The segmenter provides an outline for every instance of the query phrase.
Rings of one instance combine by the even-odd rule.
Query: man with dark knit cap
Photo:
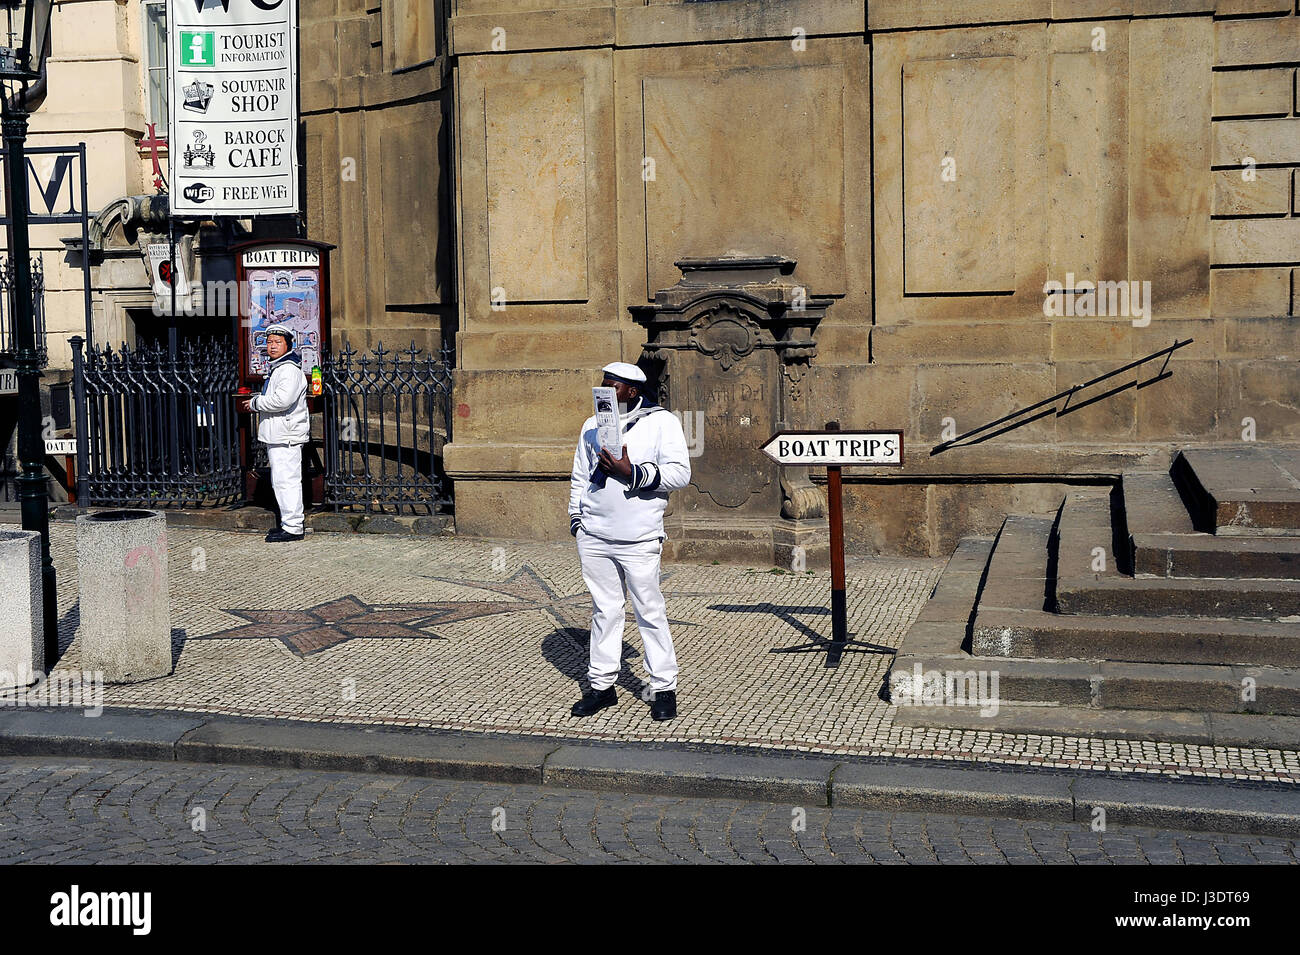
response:
[[[574,457],[569,505],[570,528],[577,541],[583,576],[593,599],[588,678],[591,688],[571,710],[573,717],[586,717],[616,704],[615,684],[621,668],[625,588],[630,598],[644,646],[644,660],[649,682],[652,718],[658,721],[674,719],[676,712],[677,663],[659,581],[660,559],[664,537],[663,517],[670,492],[688,486],[691,474],[688,450],[679,419],[646,397],[646,375],[635,364],[615,362],[603,368],[602,386],[615,388],[623,448],[618,460],[600,445],[595,415],[585,421]]]

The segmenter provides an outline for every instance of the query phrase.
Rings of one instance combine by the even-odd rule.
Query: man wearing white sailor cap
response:
[[[302,448],[310,439],[310,420],[306,401],[307,385],[299,353],[293,349],[294,339],[292,328],[276,322],[266,328],[266,347],[271,366],[263,380],[261,394],[238,401],[238,411],[259,414],[258,439],[266,446],[273,488],[280,514],[279,525],[264,538],[272,543],[302,541],[304,536],[304,507],[302,485]]]
[[[576,537],[583,576],[593,599],[588,676],[591,688],[571,710],[573,717],[587,717],[616,703],[615,683],[621,670],[624,623],[624,587],[630,598],[644,646],[644,660],[649,682],[652,718],[660,722],[676,717],[677,663],[659,581],[660,559],[664,537],[663,517],[670,492],[687,486],[691,476],[688,448],[678,418],[650,400],[645,373],[633,363],[615,362],[604,367],[602,386],[615,388],[623,443],[622,458],[616,459],[600,445],[595,415],[585,421],[575,452],[568,509],[571,533]]]

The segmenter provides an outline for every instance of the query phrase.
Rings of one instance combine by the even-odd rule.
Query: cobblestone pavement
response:
[[[893,708],[879,698],[889,654],[850,654],[836,670],[824,667],[824,654],[772,654],[770,650],[804,643],[811,634],[829,634],[829,574],[710,565],[665,565],[664,589],[680,662],[679,719],[655,725],[638,693],[644,687],[639,635],[629,613],[619,705],[582,722],[568,717],[585,675],[590,606],[573,545],[371,535],[312,534],[299,545],[267,545],[258,534],[176,527],[169,529],[169,580],[176,669],[167,679],[105,689],[105,705],[579,738],[706,743],[839,754],[878,755],[1300,782],[1300,752],[893,726]],[[848,569],[848,628],[861,640],[895,648],[936,582],[942,561],[851,558]],[[57,522],[52,529],[64,653],[59,670],[79,671],[75,541],[73,525]]]
[[[1297,863],[1297,842],[1276,838],[1113,827],[1100,834],[1081,824],[804,807],[769,803],[624,795],[371,775],[184,764],[7,758],[0,760],[0,862],[76,863],[443,862],[769,862],[982,863]]]

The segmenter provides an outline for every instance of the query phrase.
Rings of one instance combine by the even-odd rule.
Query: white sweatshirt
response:
[[[310,441],[310,420],[306,402],[307,382],[296,351],[290,351],[272,363],[269,373],[264,380],[261,393],[251,398],[250,408],[259,414],[258,439],[266,445],[301,445]]]
[[[622,542],[640,542],[664,537],[663,518],[670,492],[688,486],[691,476],[689,454],[680,422],[672,413],[656,405],[644,406],[639,399],[638,405],[620,418],[624,444],[633,467],[631,478],[627,480],[601,471],[605,481],[591,479],[597,469],[600,450],[595,415],[585,420],[574,457],[568,513],[576,534],[576,519],[585,532],[609,541]]]

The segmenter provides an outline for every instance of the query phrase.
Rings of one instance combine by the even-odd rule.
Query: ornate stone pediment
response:
[[[833,300],[814,296],[793,277],[795,262],[782,256],[726,256],[684,259],[676,263],[683,275],[675,286],[658,291],[653,304],[631,308],[632,315],[648,331],[642,357],[651,372],[658,372],[660,402],[689,421],[698,445],[692,464],[694,496],[685,497],[686,516],[705,518],[718,513],[745,520],[781,515],[792,520],[821,516],[821,493],[808,482],[805,468],[781,471],[758,450],[776,429],[803,427],[805,370],[816,353],[815,331]]]
[[[676,286],[658,291],[653,304],[630,308],[634,318],[648,330],[643,355],[647,360],[667,365],[671,352],[694,351],[716,360],[723,371],[728,371],[741,360],[760,349],[771,349],[779,357],[792,401],[799,401],[804,368],[816,353],[815,331],[833,300],[815,297],[792,277],[796,261],[781,256],[723,256],[683,259],[675,263],[683,274]],[[668,400],[661,386],[661,399]]]

